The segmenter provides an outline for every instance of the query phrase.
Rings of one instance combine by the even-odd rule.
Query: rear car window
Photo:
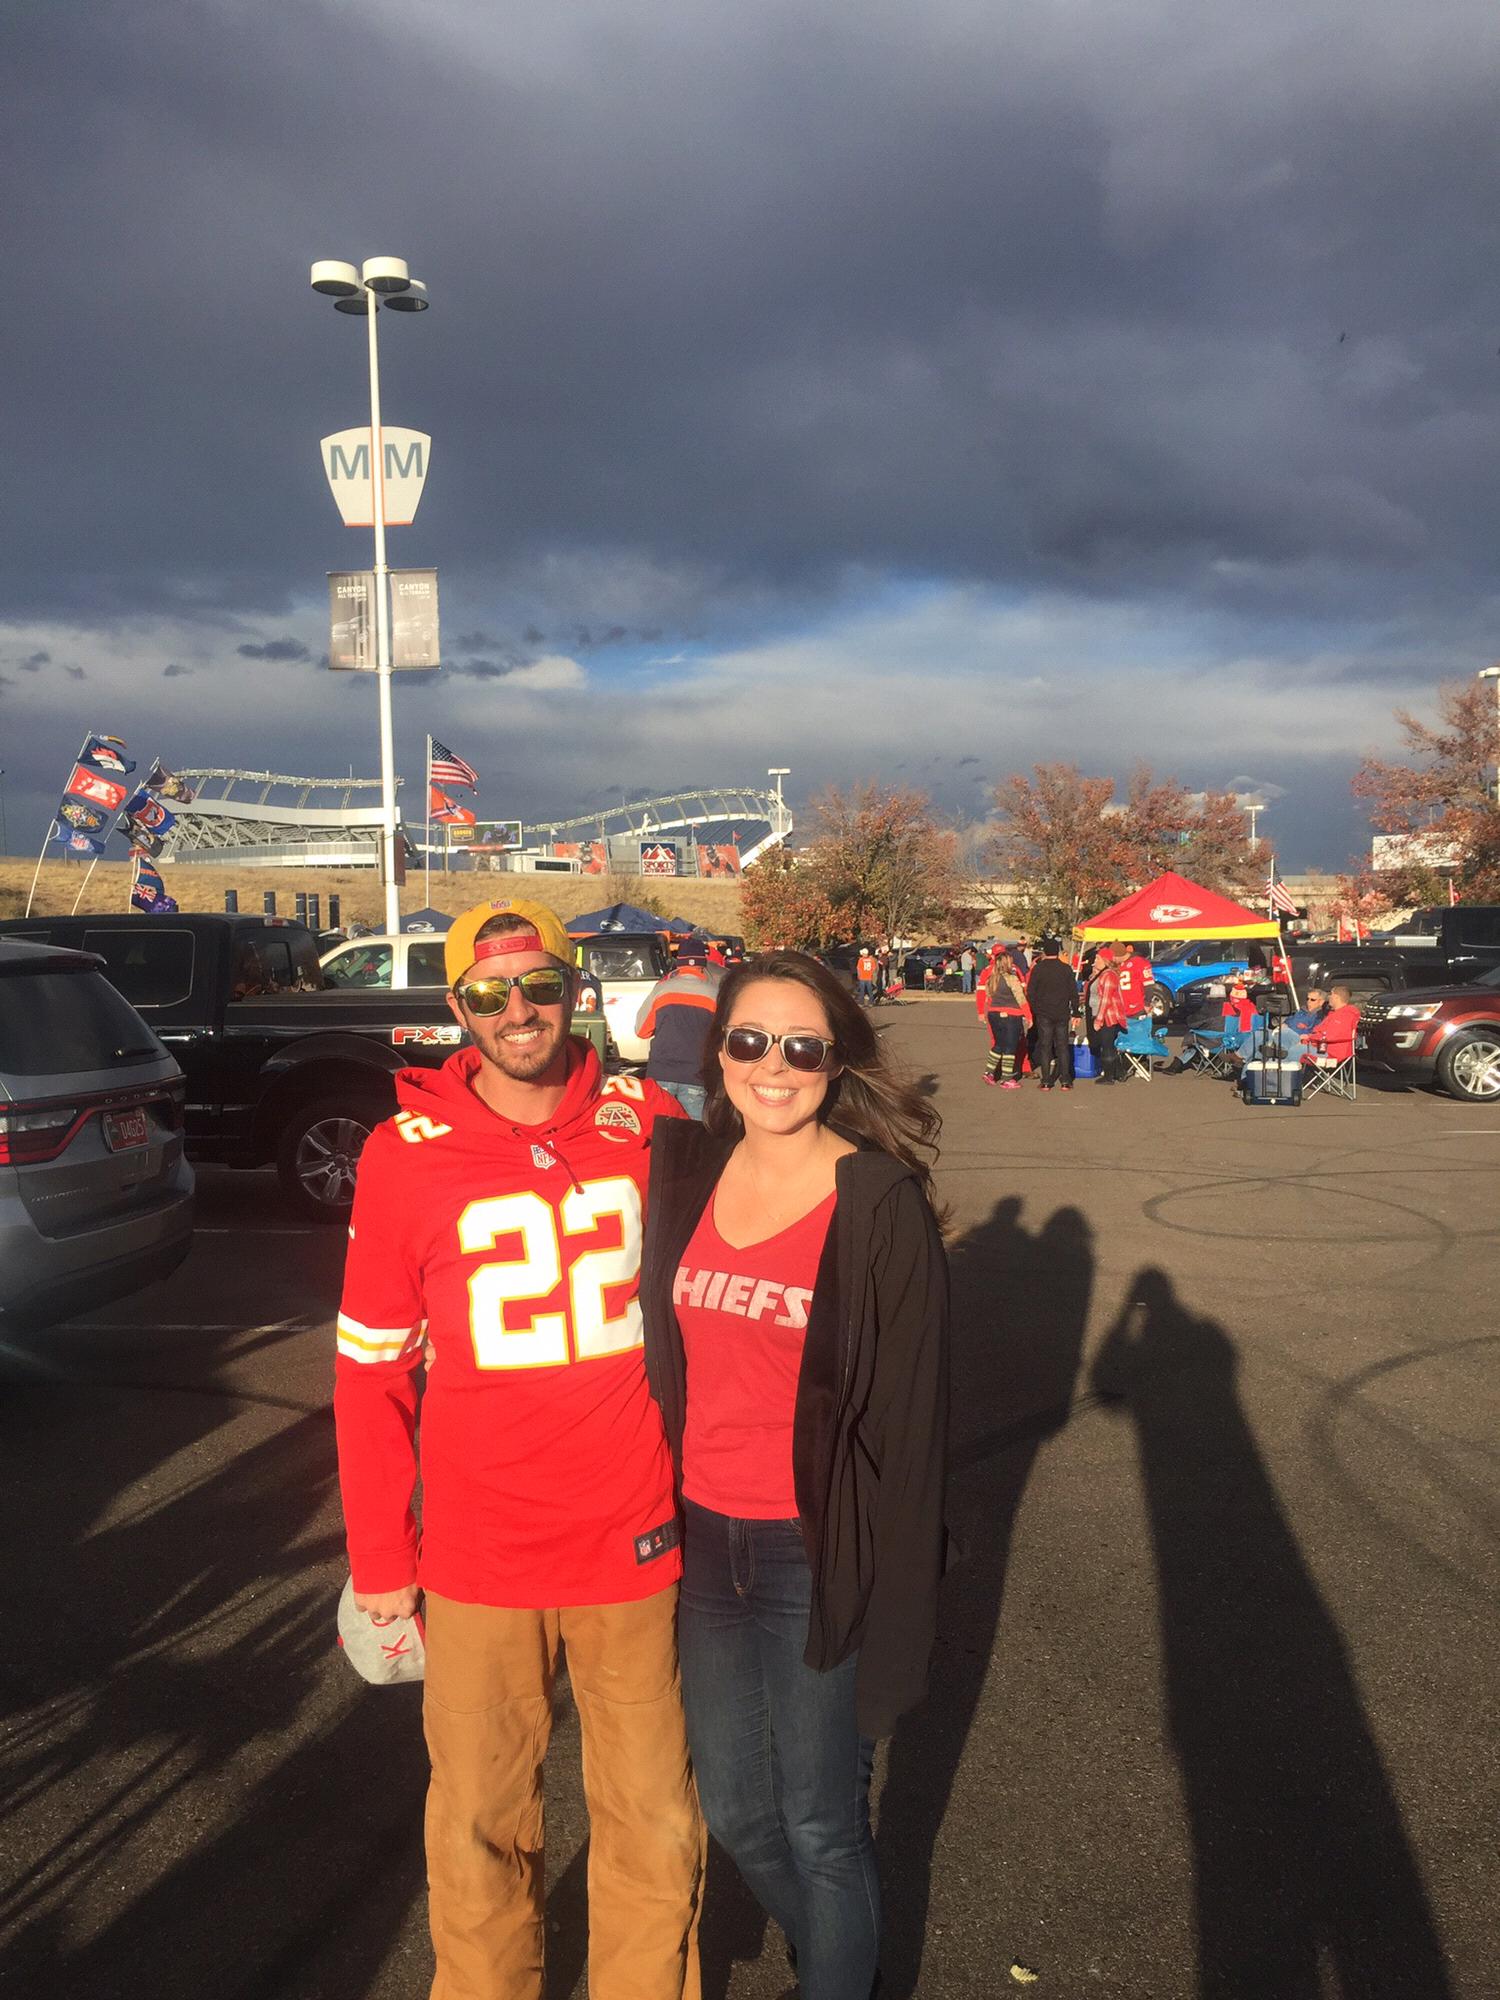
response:
[[[430,942],[414,943],[408,947],[407,970],[407,982],[409,986],[443,986],[447,984],[444,958],[444,945],[440,939]]]
[[[654,939],[637,939],[607,942],[591,941],[585,950],[585,969],[602,980],[657,979],[667,970],[665,948]]]
[[[143,923],[141,930],[102,929],[84,932],[80,948],[103,958],[111,984],[137,1009],[172,1006],[187,999],[192,989],[195,941],[192,933],[150,928]]]
[[[392,982],[393,951],[389,943],[374,945],[357,944],[337,953],[322,968],[325,979],[332,987],[389,987]]]
[[[164,1055],[139,1015],[101,973],[86,971],[17,971],[0,975],[0,1073],[20,1077],[131,1068],[146,1054]]]

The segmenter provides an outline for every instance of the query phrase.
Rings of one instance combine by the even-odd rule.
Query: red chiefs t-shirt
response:
[[[617,1603],[653,1595],[681,1572],[670,1460],[660,1414],[646,1383],[638,1287],[650,1128],[655,1118],[682,1115],[673,1100],[647,1079],[603,1078],[593,1050],[574,1044],[563,1103],[543,1125],[516,1125],[490,1110],[471,1087],[482,1058],[466,1048],[437,1071],[406,1071],[396,1081],[401,1110],[373,1133],[361,1158],[337,1334],[335,1412],[351,1567],[357,1589],[380,1593],[416,1580],[439,1594],[466,1602],[525,1608]],[[423,1510],[420,1561],[412,1500],[418,1368],[429,1343],[435,1354],[419,1409]]]
[[[791,1519],[798,1513],[793,1480],[792,1429],[804,1338],[816,1275],[836,1201],[834,1194],[778,1235],[737,1249],[720,1237],[710,1201],[685,1252],[674,1281],[674,1302],[684,1341],[687,1370],[687,1415],[683,1449],[683,1491],[686,1498],[714,1511],[742,1519]]]

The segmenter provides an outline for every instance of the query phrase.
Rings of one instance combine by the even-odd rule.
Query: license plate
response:
[[[104,1131],[107,1144],[111,1150],[116,1152],[144,1146],[148,1143],[149,1133],[147,1114],[144,1108],[135,1108],[130,1110],[106,1112],[104,1116]]]

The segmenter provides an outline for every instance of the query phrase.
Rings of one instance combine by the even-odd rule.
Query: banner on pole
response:
[[[345,526],[373,527],[373,503],[370,458],[370,429],[366,424],[321,439],[324,470]],[[382,425],[385,516],[386,526],[410,525],[420,501],[430,457],[431,439],[427,434],[400,427]]]
[[[329,573],[330,632],[329,645],[329,667],[338,670],[375,670],[377,665],[375,577],[373,571]]]
[[[430,669],[440,666],[438,592],[436,569],[392,570],[392,669]]]

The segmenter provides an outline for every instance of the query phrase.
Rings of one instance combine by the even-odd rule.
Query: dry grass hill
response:
[[[565,918],[616,902],[636,903],[662,916],[678,916],[736,934],[740,928],[740,891],[737,883],[627,876],[587,877],[434,872],[431,885],[431,906],[453,915],[487,897],[510,893],[537,896]],[[278,914],[292,916],[298,891],[319,894],[326,924],[329,893],[340,896],[342,920],[379,924],[384,916],[380,886],[370,871],[192,865],[173,868],[168,862],[164,870],[168,888],[184,911],[223,911],[225,890],[237,890],[242,913],[260,913],[264,892],[276,893]],[[43,864],[32,911],[63,915],[72,911],[87,870],[83,865],[55,859]],[[82,914],[129,908],[130,863],[102,861],[93,871],[78,907]],[[35,862],[0,858],[0,917],[22,916]],[[427,904],[421,872],[415,872],[400,893],[404,913]]]

